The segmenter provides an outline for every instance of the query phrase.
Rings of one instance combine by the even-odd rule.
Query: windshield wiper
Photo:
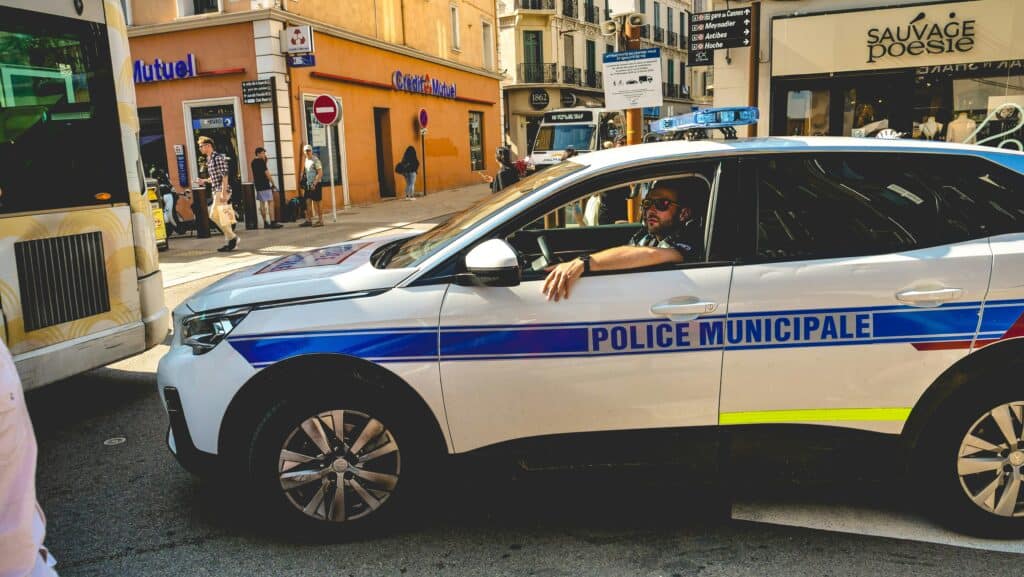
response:
[[[409,239],[400,239],[378,250],[377,254],[374,255],[373,264],[375,268],[386,268],[396,253],[404,244]]]

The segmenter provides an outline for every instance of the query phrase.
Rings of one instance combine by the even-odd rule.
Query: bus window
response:
[[[593,150],[592,139],[594,132],[594,124],[582,125],[546,125],[541,127],[538,133],[534,151],[564,150],[570,146],[574,147],[577,151],[586,151]]]

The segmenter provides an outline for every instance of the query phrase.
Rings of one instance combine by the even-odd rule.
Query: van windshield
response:
[[[581,152],[592,150],[592,138],[595,128],[593,124],[567,124],[565,125],[544,125],[539,130],[535,142],[534,151],[541,151],[564,150],[570,146]]]

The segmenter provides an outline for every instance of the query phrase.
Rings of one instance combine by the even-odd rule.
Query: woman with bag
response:
[[[397,173],[402,174],[406,181],[405,197],[404,200],[415,200],[415,184],[419,163],[414,146],[409,145],[406,149],[401,161],[397,164],[395,169]]]

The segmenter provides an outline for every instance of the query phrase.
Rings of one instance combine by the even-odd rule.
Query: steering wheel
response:
[[[538,235],[536,240],[542,256],[533,262],[531,268],[535,271],[539,271],[544,269],[551,264],[556,264],[558,261],[549,246],[544,235]]]

